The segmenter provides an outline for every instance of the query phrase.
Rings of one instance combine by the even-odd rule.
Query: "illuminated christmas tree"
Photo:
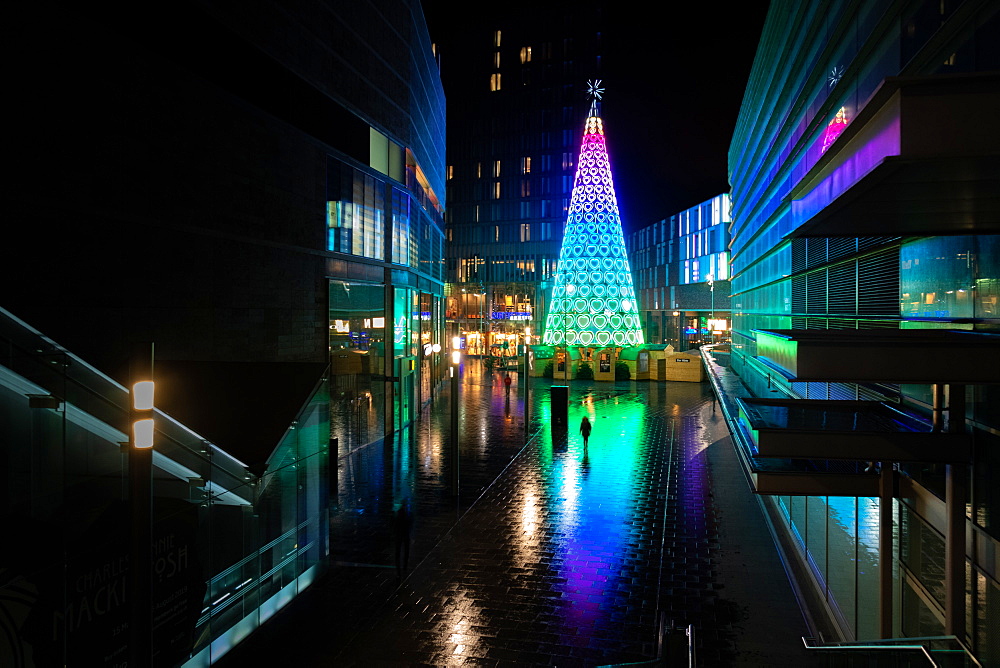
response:
[[[592,101],[583,136],[565,230],[543,336],[545,345],[584,347],[635,346],[644,343],[611,172],[602,120],[597,106],[601,95],[600,80],[589,84]]]

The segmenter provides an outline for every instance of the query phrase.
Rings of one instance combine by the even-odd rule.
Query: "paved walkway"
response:
[[[655,655],[657,621],[661,613],[676,626],[695,625],[698,666],[809,665],[799,638],[806,630],[757,503],[749,491],[706,383],[571,383],[570,435],[553,439],[548,424],[548,381],[532,378],[532,439],[524,446],[523,391],[515,386],[508,403],[501,382],[471,367],[463,380],[460,496],[451,495],[447,396],[440,398],[399,446],[371,445],[342,458],[337,509],[330,525],[334,566],[325,577],[220,662],[222,666],[277,664],[300,666],[360,665],[538,665],[587,666],[647,660]],[[404,498],[413,507],[412,546],[405,577],[397,579],[391,515]],[[586,414],[595,428],[587,450],[575,429]]]

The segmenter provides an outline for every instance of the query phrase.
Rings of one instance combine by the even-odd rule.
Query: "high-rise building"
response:
[[[751,479],[771,510],[803,592],[813,595],[812,615],[830,620],[827,639],[858,640],[953,635],[985,665],[1000,665],[1000,523],[1000,398],[997,394],[1000,254],[997,161],[1000,156],[1000,6],[995,2],[968,0],[962,2],[772,3],[730,150],[732,197],[732,365],[747,391],[733,428]]]
[[[281,2],[230,3],[204,0],[159,11],[128,4],[21,3],[7,17],[18,29],[4,43],[21,63],[8,76],[8,90],[19,102],[7,111],[17,129],[4,147],[11,172],[4,197],[8,233],[0,261],[0,461],[0,513],[6,521],[0,665],[208,665],[313,581],[329,558],[330,474],[341,450],[384,437],[408,422],[429,385],[443,320],[444,93],[420,3],[321,2],[288,8]],[[147,517],[159,576],[151,591],[157,624],[136,658],[133,592],[125,593],[130,561],[128,508],[148,496],[130,492],[129,408],[128,365],[133,342],[154,343],[155,423]]]
[[[442,53],[442,68],[452,112],[449,116],[446,225],[449,292],[445,303],[449,326],[464,337],[469,354],[500,353],[522,343],[526,325],[538,333],[547,308],[569,206],[581,133],[589,103],[585,82],[601,77],[601,10],[585,4],[572,7],[565,3],[546,3],[531,6],[531,21],[516,12],[464,29],[458,52]]]

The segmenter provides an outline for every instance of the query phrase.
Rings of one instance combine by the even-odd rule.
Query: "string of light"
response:
[[[547,345],[604,346],[636,346],[644,343],[611,172],[602,120],[594,111],[586,123],[570,203],[568,216],[542,342]]]

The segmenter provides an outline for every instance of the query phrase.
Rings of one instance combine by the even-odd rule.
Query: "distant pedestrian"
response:
[[[592,430],[592,426],[590,421],[588,417],[584,416],[581,421],[580,432],[583,437],[585,451],[588,446],[589,437]]]
[[[504,378],[504,382],[506,394],[509,395],[512,382],[511,376],[508,371]]]
[[[410,545],[410,537],[411,519],[408,499],[399,504],[394,515],[393,523],[395,550],[395,562],[397,577],[401,579],[407,568]]]

